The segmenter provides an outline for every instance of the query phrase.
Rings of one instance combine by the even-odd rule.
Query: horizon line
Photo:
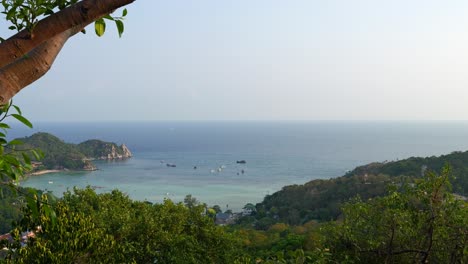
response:
[[[447,120],[439,119],[375,119],[288,119],[280,119],[276,120],[272,119],[244,120],[229,120],[231,119],[223,120],[210,119],[204,120],[205,119],[190,120],[176,119],[172,120],[166,119],[168,120],[44,120],[30,121],[34,124],[35,123],[140,123],[173,122],[198,123],[214,122],[225,123],[236,123],[240,122],[251,123],[255,122],[262,123],[284,123],[291,122],[289,123],[300,122],[367,122],[402,122],[406,123],[411,122],[468,122],[468,119],[451,119]]]

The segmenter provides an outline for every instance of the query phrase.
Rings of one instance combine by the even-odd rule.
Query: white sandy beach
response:
[[[63,170],[43,170],[35,172],[34,172],[27,175],[33,176],[42,175],[50,173],[55,173],[65,171]]]

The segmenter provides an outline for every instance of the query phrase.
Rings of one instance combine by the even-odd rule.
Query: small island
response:
[[[92,171],[97,169],[96,165],[91,161],[98,160],[122,160],[132,157],[132,153],[125,144],[119,146],[115,143],[93,139],[77,144],[67,143],[55,136],[49,133],[39,132],[27,137],[17,139],[24,143],[16,147],[17,150],[39,149],[44,153],[44,157],[40,160],[32,159],[33,170],[29,175],[39,175],[47,173],[70,170],[77,171]]]

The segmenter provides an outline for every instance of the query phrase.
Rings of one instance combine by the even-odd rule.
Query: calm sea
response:
[[[38,131],[49,132],[68,142],[78,143],[88,139],[98,139],[126,144],[135,156],[129,160],[116,162],[97,162],[99,171],[60,173],[31,177],[21,185],[50,190],[60,196],[67,188],[93,186],[100,192],[119,189],[135,199],[159,202],[166,198],[181,202],[187,193],[210,205],[218,204],[223,208],[238,210],[248,202],[257,203],[266,195],[281,189],[284,185],[301,184],[314,179],[323,179],[341,176],[349,169],[374,161],[396,160],[414,156],[433,156],[468,149],[468,122],[332,122],[132,122],[110,123],[36,123],[33,130],[15,126],[9,137],[26,136]],[[245,160],[247,164],[237,164],[236,160]],[[167,167],[166,163],[175,164],[177,167]]]

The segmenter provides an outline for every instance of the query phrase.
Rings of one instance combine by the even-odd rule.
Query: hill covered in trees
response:
[[[392,177],[407,176],[413,178],[421,178],[426,171],[440,171],[445,164],[450,164],[452,168],[452,173],[453,177],[450,179],[453,187],[454,192],[464,196],[468,195],[468,151],[463,152],[457,151],[446,155],[426,157],[410,157],[410,158],[397,161],[387,162],[378,162],[358,167],[346,174],[345,177],[373,175],[386,175]]]
[[[464,196],[468,193],[468,151],[466,152],[455,152],[437,157],[433,156],[424,158],[414,157],[402,160],[382,163],[377,162],[358,167],[341,177],[325,180],[314,180],[301,185],[285,186],[279,191],[265,197],[264,201],[256,205],[255,225],[259,229],[266,229],[276,222],[280,222],[297,225],[313,220],[326,221],[335,219],[341,215],[343,203],[358,195],[364,200],[385,194],[389,186],[399,188],[405,183],[412,183],[427,173],[441,171],[445,164],[451,164],[452,172],[450,180],[454,193]]]
[[[92,162],[92,160],[101,159],[122,159],[131,157],[132,155],[129,149],[124,145],[119,146],[115,143],[98,140],[89,140],[79,144],[75,144],[67,143],[52,134],[40,132],[32,135],[32,136],[16,139],[24,143],[23,144],[16,146],[16,150],[37,149],[41,150],[44,154],[44,158],[35,162],[35,170],[50,169],[86,170],[93,170],[97,168]]]
[[[294,226],[282,223],[277,223],[264,230],[233,226],[216,226],[211,209],[193,199],[186,199],[185,203],[177,203],[167,200],[160,204],[132,200],[126,195],[116,190],[109,193],[98,194],[91,189],[67,191],[61,199],[51,199],[42,193],[39,203],[25,203],[21,210],[22,218],[11,232],[12,241],[0,240],[0,246],[6,247],[4,263],[236,263],[240,264],[267,263],[466,263],[468,259],[468,216],[467,203],[455,198],[451,192],[448,180],[451,174],[450,167],[446,166],[440,174],[429,172],[421,179],[413,184],[404,184],[398,188],[390,187],[386,195],[365,201],[358,197],[344,203],[342,217],[337,221],[322,222],[310,221],[302,225]],[[23,230],[31,230],[34,234],[24,242]]]
[[[0,263],[167,263],[390,263],[466,263],[468,255],[468,204],[453,195],[450,182],[455,171],[448,166],[443,167],[440,174],[424,166],[422,176],[372,174],[362,166],[344,176],[334,179],[313,181],[303,185],[286,186],[281,191],[266,197],[264,202],[252,207],[253,215],[241,218],[238,225],[228,226],[215,226],[216,211],[188,195],[182,204],[166,200],[161,204],[153,204],[146,201],[134,201],[118,190],[107,193],[98,194],[92,189],[67,191],[61,199],[48,194],[19,188],[16,194],[9,191],[17,188],[7,183],[3,183],[4,202],[0,207],[1,214],[6,216],[0,222],[11,233],[0,238],[0,247],[5,247],[0,258]],[[25,230],[29,230],[27,240],[24,235]],[[376,164],[369,164],[368,167],[375,168]]]

